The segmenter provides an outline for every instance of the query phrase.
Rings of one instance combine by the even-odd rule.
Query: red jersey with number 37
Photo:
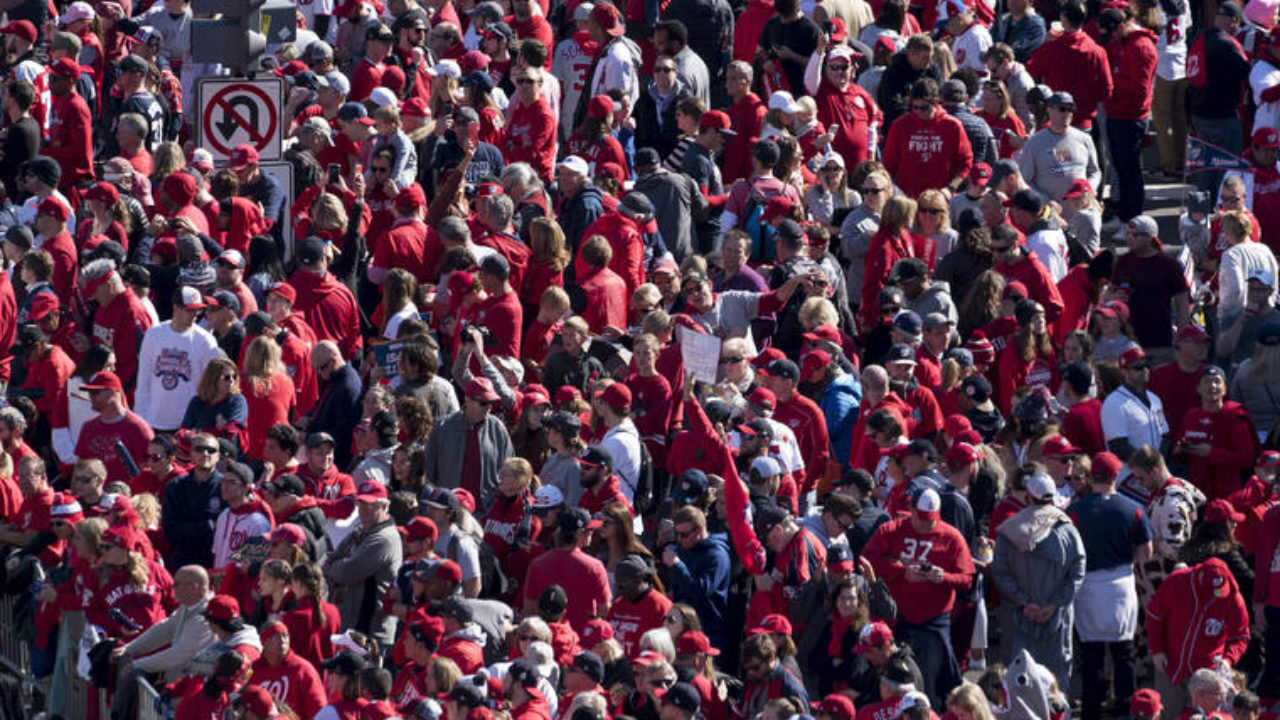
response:
[[[962,535],[952,526],[940,520],[928,533],[916,533],[909,514],[886,523],[876,530],[863,552],[872,563],[878,577],[883,578],[898,604],[900,615],[910,623],[921,624],[952,610],[956,591],[969,588],[975,569],[969,549]],[[905,567],[924,563],[941,568],[944,575],[942,583],[908,581]]]

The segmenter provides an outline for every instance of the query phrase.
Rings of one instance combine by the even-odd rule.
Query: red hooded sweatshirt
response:
[[[939,108],[935,108],[934,118],[924,119],[913,111],[898,118],[890,127],[885,143],[884,164],[903,192],[913,198],[925,190],[945,187],[957,176],[967,177],[973,162],[973,153],[971,145],[960,121]]]
[[[1197,669],[1213,667],[1215,660],[1221,657],[1234,667],[1245,651],[1249,640],[1249,622],[1245,599],[1241,594],[1235,579],[1223,561],[1216,557],[1192,567],[1175,571],[1160,585],[1147,607],[1146,627],[1151,653],[1165,655],[1168,661],[1168,674],[1174,683],[1181,684]]]
[[[268,233],[275,222],[263,216],[261,208],[256,201],[243,197],[231,197],[230,202],[230,220],[228,228],[215,237],[225,249],[234,249],[247,256],[249,243],[253,236]]]
[[[252,664],[253,673],[251,684],[263,686],[274,696],[296,711],[301,718],[314,717],[327,703],[327,697],[323,683],[317,669],[309,662],[290,649],[280,665],[271,666],[263,656]]]
[[[830,147],[844,157],[851,167],[871,158],[874,147],[871,132],[883,122],[883,115],[870,94],[864,88],[851,81],[842,91],[824,77],[815,98],[818,108],[818,120],[830,130],[835,130],[835,136]]]
[[[1255,577],[1253,601],[1280,608],[1280,504],[1270,508],[1263,517],[1256,547],[1255,562]]]
[[[307,464],[298,468],[297,474],[307,486],[307,490],[315,497],[317,506],[321,508],[327,518],[344,519],[351,516],[355,509],[356,488],[350,475],[337,471],[336,467],[331,467],[322,474],[318,475]]]
[[[1188,465],[1188,479],[1205,493],[1208,499],[1224,498],[1241,489],[1241,471],[1251,467],[1258,452],[1255,429],[1247,410],[1239,403],[1226,401],[1222,409],[1217,411],[1207,411],[1202,406],[1190,408],[1183,417],[1178,433],[1174,438],[1175,455],[1178,443],[1193,444],[1208,444],[1210,448],[1208,457],[1182,452]]]
[[[1105,48],[1109,59],[1113,85],[1111,96],[1103,103],[1109,119],[1140,120],[1149,117],[1153,94],[1153,81],[1157,64],[1156,35],[1150,30],[1131,24],[1124,38],[1113,39]]]
[[[318,275],[304,268],[298,268],[290,278],[290,284],[297,290],[297,300],[293,308],[302,313],[307,323],[321,340],[328,339],[335,341],[344,357],[349,358],[355,357],[361,350],[363,345],[358,307],[352,292],[331,274]]]
[[[642,237],[634,222],[617,211],[610,211],[602,215],[589,226],[582,235],[586,239],[599,234],[607,239],[613,252],[608,268],[626,281],[626,298],[629,298],[634,289],[645,282],[644,255],[644,246]],[[574,262],[578,277],[583,277],[589,270],[580,258]]]
[[[1073,123],[1076,127],[1089,129],[1095,117],[1097,104],[1110,98],[1114,86],[1107,52],[1083,31],[1065,32],[1043,43],[1026,62],[1026,69],[1035,80],[1057,90],[1069,92],[1077,103]]]

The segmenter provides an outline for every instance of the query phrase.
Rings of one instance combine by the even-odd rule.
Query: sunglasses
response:
[[[920,208],[919,211],[920,213],[934,215],[940,215],[946,212],[942,209],[938,208]]]
[[[690,538],[694,536],[696,532],[695,530],[683,531],[675,530],[675,537],[679,539],[685,539]]]
[[[735,364],[743,361],[745,356],[734,356],[730,357],[722,358],[720,362],[722,365]]]
[[[875,195],[886,191],[888,188],[874,187],[865,187],[860,189],[860,192],[865,195]]]
[[[840,63],[842,64],[834,64],[828,65],[828,69],[837,72],[847,71],[852,67],[848,64]]]
[[[160,461],[166,459],[167,455],[160,453],[151,453],[146,455],[146,459],[150,461]]]
[[[218,451],[218,447],[205,445],[202,445],[193,447],[193,452],[203,453],[210,454],[216,454]]]

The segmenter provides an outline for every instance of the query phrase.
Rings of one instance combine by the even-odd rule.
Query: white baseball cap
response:
[[[563,505],[565,501],[563,494],[558,487],[551,485],[544,485],[537,490],[534,496],[533,505],[533,509],[545,509]]]
[[[457,79],[461,77],[462,73],[459,64],[455,61],[446,59],[438,62],[432,67],[427,70],[427,74],[434,77],[441,76]]]
[[[70,4],[66,11],[58,19],[59,22],[66,25],[82,20],[91,20],[96,16],[96,12],[93,7],[89,3],[79,0]]]
[[[915,510],[923,515],[931,515],[936,517],[941,509],[941,503],[939,494],[931,488],[922,491],[917,498],[915,505]]]
[[[372,103],[380,107],[386,107],[388,106],[397,107],[399,103],[398,99],[390,89],[385,87],[377,87],[370,94],[369,99]]]
[[[784,91],[775,91],[770,97],[768,107],[770,109],[777,109],[790,114],[797,112],[800,109],[791,93]]]
[[[1046,473],[1038,472],[1028,477],[1026,481],[1026,489],[1028,496],[1034,500],[1041,501],[1053,498],[1057,492],[1056,482]]]
[[[583,177],[589,177],[590,172],[588,163],[581,157],[574,155],[570,155],[565,158],[559,163],[557,167],[569,170]]]

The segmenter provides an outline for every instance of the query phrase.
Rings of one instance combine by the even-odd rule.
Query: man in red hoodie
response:
[[[319,237],[311,236],[302,242],[298,252],[299,267],[288,280],[297,292],[297,299],[293,306],[315,331],[318,339],[335,341],[344,358],[357,358],[363,346],[358,308],[353,294],[347,287],[328,272],[328,246]]]
[[[1087,17],[1084,5],[1080,0],[1071,0],[1062,7],[1059,18],[1064,30],[1060,35],[1045,42],[1033,53],[1026,63],[1026,69],[1036,82],[1045,84],[1057,91],[1066,91],[1076,100],[1077,108],[1073,123],[1078,128],[1089,131],[1097,112],[1097,105],[1110,97],[1113,86],[1110,63],[1105,50],[1082,30]]]
[[[830,149],[843,157],[849,167],[855,167],[871,157],[874,147],[876,130],[884,118],[870,93],[853,81],[854,50],[842,42],[826,53],[825,67],[815,99],[818,106],[818,120],[834,135]],[[819,36],[819,51],[825,46],[827,35]]]
[[[1180,431],[1173,435],[1172,454],[1188,463],[1188,477],[1210,500],[1224,498],[1241,487],[1241,471],[1251,467],[1257,454],[1256,431],[1246,409],[1238,403],[1226,400],[1226,379],[1223,369],[1213,365],[1202,368],[1196,386],[1200,400],[1199,406],[1191,408],[1182,419]]]
[[[366,272],[367,278],[372,282],[380,285],[392,268],[402,268],[408,271],[421,283],[429,281],[424,261],[430,231],[422,221],[426,201],[421,186],[415,183],[397,193],[392,208],[395,218],[390,227],[375,243],[373,255]]]
[[[763,381],[776,397],[778,404],[773,416],[774,420],[789,427],[796,437],[804,462],[803,478],[796,478],[803,494],[813,490],[826,472],[830,449],[830,440],[824,413],[814,401],[799,392],[800,372],[795,363],[787,359],[780,359],[772,362],[766,369],[759,371],[764,377]]]
[[[911,112],[891,125],[885,143],[884,164],[905,194],[913,198],[925,190],[947,188],[954,194],[967,179],[973,162],[973,151],[961,121],[940,108],[938,84],[930,77],[915,81],[910,92]]]
[[[1097,22],[1106,39],[1106,50],[1110,63],[1113,85],[1111,96],[1105,100],[1107,139],[1118,182],[1119,197],[1115,208],[1117,216],[1124,221],[1142,212],[1145,189],[1142,167],[1142,151],[1149,123],[1154,77],[1157,64],[1156,34],[1125,17],[1123,10],[1112,8],[1100,13]]]
[[[640,229],[633,218],[647,210],[651,216],[653,210],[651,202],[646,209],[647,198],[641,193],[629,193],[619,204],[615,210],[608,210],[584,230],[584,239],[599,235],[609,241],[612,252],[609,268],[624,280],[628,299],[634,290],[646,280],[644,261],[645,249]],[[583,277],[585,269],[579,265],[577,269],[577,277]]]
[[[285,625],[277,620],[264,625],[259,635],[263,647],[261,656],[252,664],[251,686],[260,686],[270,692],[273,697],[288,705],[303,717],[314,717],[327,703],[325,688],[317,670],[310,662],[293,652],[290,646],[290,635]]]
[[[1008,224],[1000,224],[991,229],[992,240],[991,248],[997,271],[1011,281],[1017,281],[1024,285],[1028,293],[1028,297],[1037,302],[1044,308],[1046,320],[1052,328],[1062,313],[1064,305],[1061,295],[1044,264],[1036,257],[1018,244],[1017,230]]]
[[[480,262],[479,275],[486,297],[470,309],[472,322],[487,329],[494,345],[487,347],[484,352],[491,356],[516,358],[520,357],[521,331],[523,324],[523,309],[518,297],[509,280],[511,269],[509,262],[502,255],[495,253],[487,256]]]
[[[1249,620],[1245,601],[1231,572],[1221,559],[1212,558],[1194,566],[1174,572],[1161,584],[1147,606],[1145,626],[1153,665],[1156,671],[1155,688],[1162,696],[1171,717],[1180,713],[1188,698],[1180,686],[1197,670],[1204,668],[1230,671],[1242,657],[1249,641]]]
[[[472,608],[455,597],[442,602],[440,613],[444,621],[444,635],[439,646],[438,655],[452,660],[464,674],[471,674],[484,666],[484,634],[473,621]]]
[[[356,509],[356,488],[350,476],[337,470],[334,461],[336,443],[333,437],[324,432],[315,432],[306,438],[306,464],[298,468],[297,475],[308,485],[307,489],[327,517],[335,520],[349,518]]]

